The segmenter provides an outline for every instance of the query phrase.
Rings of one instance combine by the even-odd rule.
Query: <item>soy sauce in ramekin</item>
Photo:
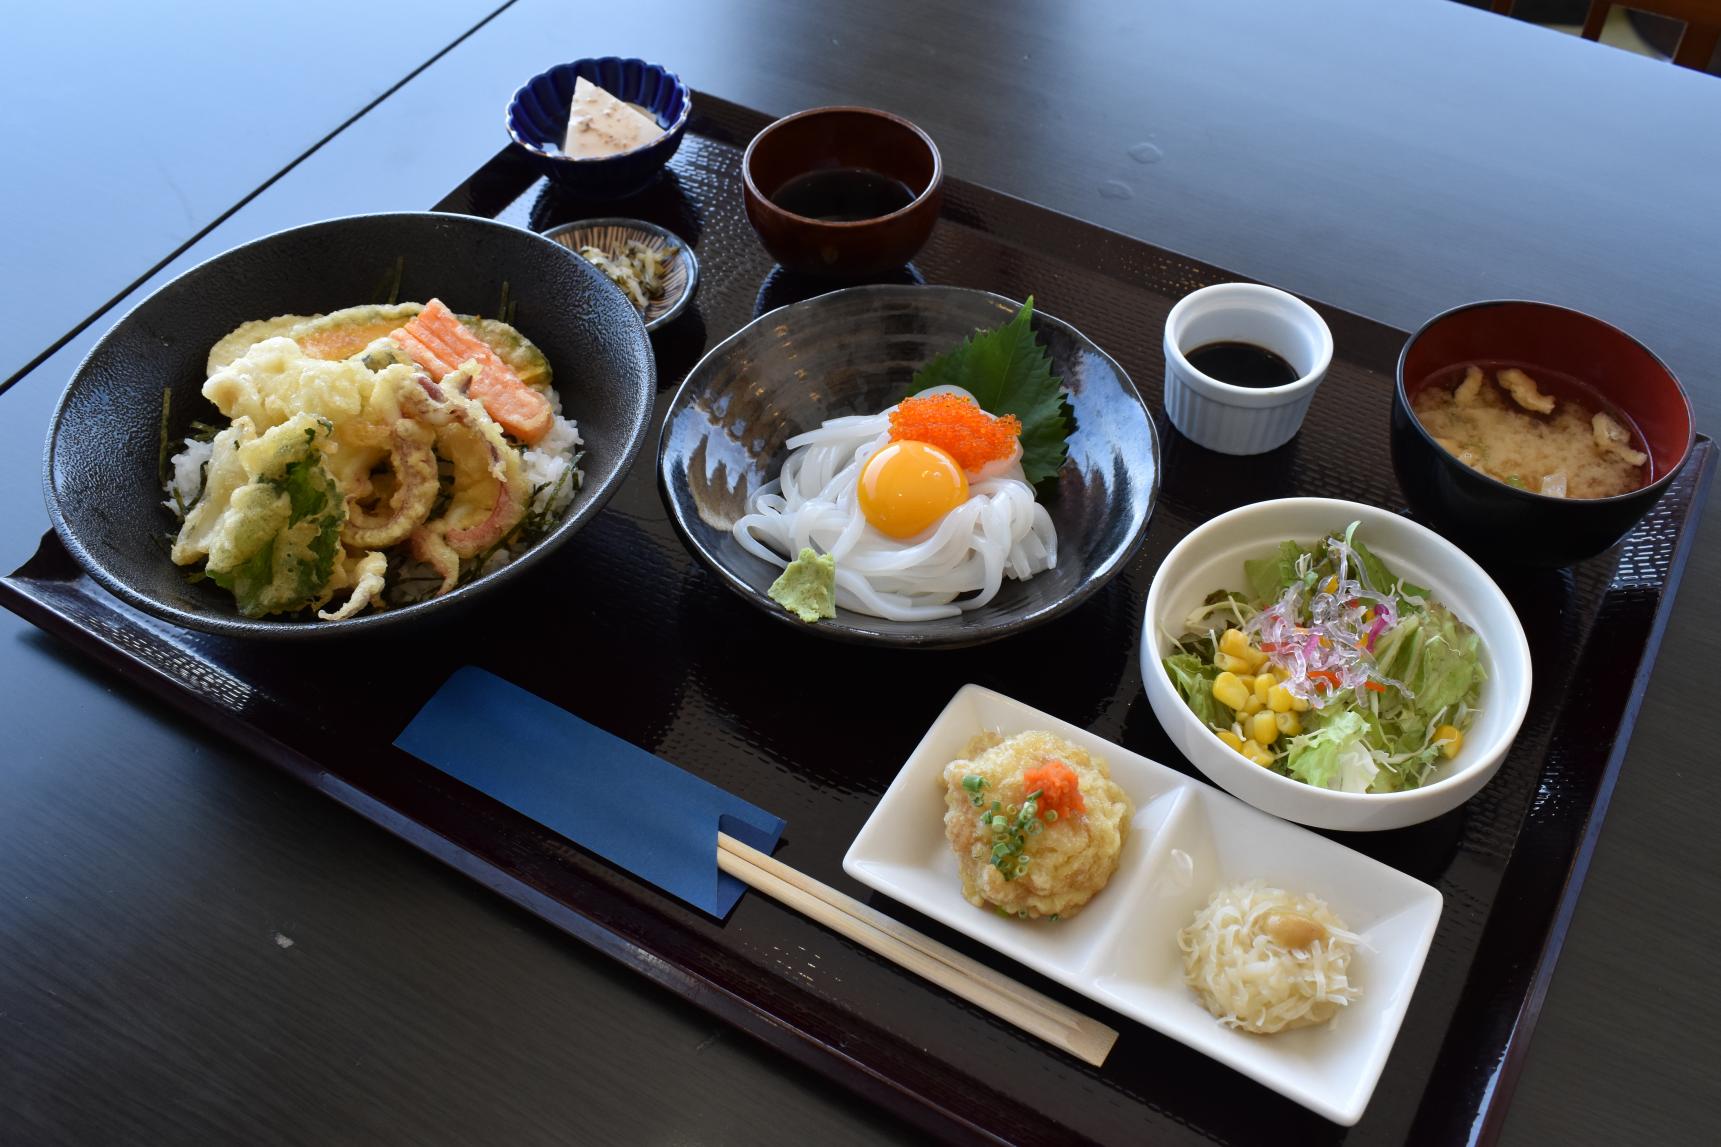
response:
[[[1272,350],[1252,343],[1239,341],[1219,341],[1205,344],[1185,353],[1185,357],[1194,369],[1214,380],[1236,386],[1260,389],[1282,386],[1297,381],[1301,375],[1289,362]]]

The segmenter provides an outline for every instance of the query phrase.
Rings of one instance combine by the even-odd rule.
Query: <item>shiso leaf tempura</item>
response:
[[[1248,593],[1219,589],[1189,616],[1164,669],[1191,709],[1225,744],[1260,766],[1317,787],[1355,793],[1411,790],[1427,783],[1441,760],[1456,757],[1476,714],[1483,677],[1479,636],[1422,587],[1398,577],[1357,538],[1358,522],[1310,547],[1286,540],[1270,555],[1245,562]]]

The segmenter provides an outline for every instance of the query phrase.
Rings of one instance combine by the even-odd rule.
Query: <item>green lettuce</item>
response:
[[[1166,658],[1162,662],[1170,678],[1193,712],[1211,728],[1229,728],[1231,724],[1227,709],[1212,695],[1212,686],[1219,673],[1210,656],[1204,658],[1194,652],[1182,652]]]
[[[1363,544],[1352,537],[1350,541],[1351,548],[1355,551],[1363,567],[1363,572],[1370,587],[1380,592],[1388,592],[1398,585],[1400,594],[1426,601],[1429,596],[1429,590],[1399,578]]]
[[[1277,600],[1286,588],[1299,580],[1298,565],[1302,557],[1311,552],[1293,541],[1283,541],[1271,558],[1245,560],[1244,567],[1251,591],[1258,603],[1265,604]]]
[[[1318,728],[1290,739],[1282,765],[1290,776],[1316,787],[1359,792],[1366,790],[1378,771],[1367,746],[1368,723],[1358,711],[1348,709],[1331,713]]]

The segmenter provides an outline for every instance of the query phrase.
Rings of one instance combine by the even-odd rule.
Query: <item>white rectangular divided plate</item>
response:
[[[1429,949],[1443,903],[1439,891],[1371,858],[1248,806],[1228,794],[990,690],[968,684],[945,708],[885,793],[846,854],[843,868],[853,878],[997,950],[1070,988],[1218,1060],[1337,1123],[1348,1126],[1358,1121],[1380,1076]],[[1030,730],[1049,730],[1107,761],[1113,778],[1129,795],[1136,809],[1118,869],[1105,889],[1072,919],[1024,922],[964,901],[956,861],[944,835],[942,770],[978,732],[994,731],[1007,736]],[[1366,943],[1353,962],[1353,977],[1364,995],[1327,1025],[1261,1037],[1220,1026],[1184,983],[1175,935],[1221,887],[1253,878],[1322,898]]]

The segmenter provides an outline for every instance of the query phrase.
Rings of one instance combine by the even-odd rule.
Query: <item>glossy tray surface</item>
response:
[[[669,524],[648,447],[603,513],[513,590],[433,628],[355,640],[343,654],[343,694],[362,694],[364,705],[330,704],[326,650],[255,645],[178,630],[126,608],[82,575],[51,534],[30,563],[0,583],[0,600],[383,826],[604,952],[927,1129],[946,1137],[1022,1141],[1451,1141],[1495,1128],[1595,835],[1715,461],[1707,438],[1651,515],[1614,551],[1564,572],[1492,571],[1522,618],[1536,663],[1535,693],[1521,736],[1494,782],[1462,809],[1414,829],[1337,838],[1440,890],[1446,906],[1401,1032],[1364,1119],[1347,1131],[1163,1036],[1115,1015],[849,879],[841,860],[884,790],[958,687],[983,684],[1192,776],[1150,712],[1135,657],[1144,597],[1159,560],[1193,526],[1237,504],[1300,493],[1402,507],[1386,448],[1393,366],[1404,334],[1324,307],[1338,350],[1300,435],[1275,453],[1243,462],[1194,447],[1163,420],[1160,333],[1167,310],[1185,292],[1231,275],[959,180],[947,181],[944,214],[911,277],[1023,296],[1078,327],[1127,369],[1155,413],[1163,449],[1160,495],[1144,545],[1125,571],[1067,617],[989,647],[943,652],[840,646],[768,621],[690,556]],[[683,906],[391,747],[392,739],[452,671],[476,663],[787,819],[779,858],[1120,1027],[1123,1035],[1104,1069],[1092,1070],[883,962],[763,897],[748,895],[724,925]],[[504,151],[436,206],[540,229],[620,213],[666,226],[696,247],[704,274],[688,312],[653,335],[659,370],[656,418],[700,354],[764,311],[823,289],[775,270],[743,217],[738,172],[740,149],[766,118],[700,94],[699,111],[665,177],[623,204],[579,204],[543,182],[519,154]]]

